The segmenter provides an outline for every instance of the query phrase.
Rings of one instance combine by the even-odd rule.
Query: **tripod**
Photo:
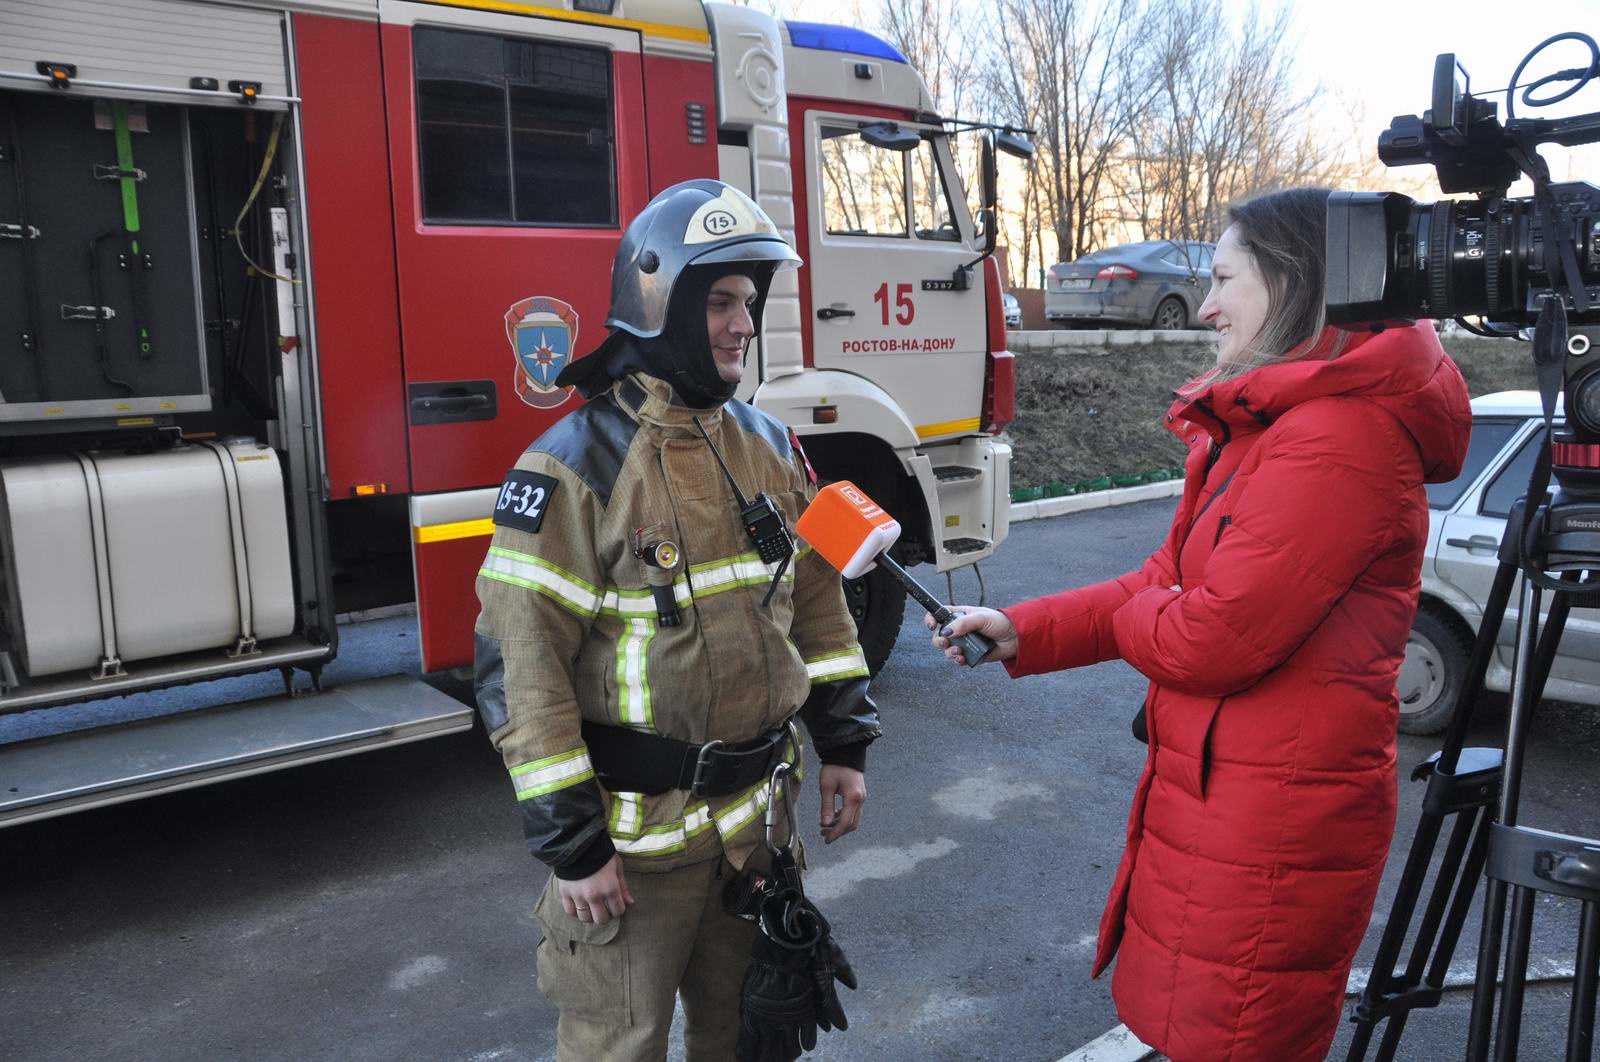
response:
[[[1571,607],[1600,607],[1600,448],[1567,436],[1557,441],[1550,429],[1568,348],[1565,309],[1559,297],[1544,302],[1533,344],[1546,418],[1546,441],[1524,499],[1512,510],[1499,550],[1498,567],[1442,751],[1416,768],[1411,777],[1427,780],[1423,811],[1372,971],[1351,1020],[1357,1027],[1346,1062],[1365,1060],[1379,1022],[1387,1021],[1376,1059],[1393,1061],[1411,1010],[1436,1006],[1481,873],[1487,879],[1466,1062],[1513,1062],[1517,1058],[1535,903],[1541,893],[1579,900],[1581,912],[1564,1062],[1592,1060],[1600,947],[1600,840],[1554,833],[1517,824],[1527,738]],[[1464,748],[1466,734],[1518,573],[1522,575],[1506,748]],[[1456,818],[1404,970],[1397,965],[1438,841],[1449,818]],[[1560,489],[1549,503],[1542,503],[1553,466]],[[1504,947],[1504,981],[1496,1022],[1497,974]],[[1539,611],[1545,591],[1552,593],[1549,615],[1540,627]],[[1600,383],[1592,373],[1568,392]],[[1505,923],[1508,896],[1512,910],[1508,937]],[[1588,352],[1586,335],[1572,353]]]

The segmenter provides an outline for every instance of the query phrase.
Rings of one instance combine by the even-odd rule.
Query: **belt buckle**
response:
[[[697,755],[694,773],[689,791],[692,798],[703,798],[705,794],[704,788],[705,784],[704,774],[710,762],[710,755],[713,750],[723,746],[724,742],[720,740],[712,740],[702,745]]]

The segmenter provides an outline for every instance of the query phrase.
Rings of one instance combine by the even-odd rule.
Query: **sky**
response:
[[[1331,135],[1351,140],[1369,157],[1375,157],[1377,137],[1394,115],[1419,113],[1428,108],[1435,55],[1453,51],[1470,76],[1473,91],[1503,88],[1525,54],[1544,39],[1562,32],[1579,31],[1600,39],[1600,0],[1256,0],[1265,13],[1289,4],[1293,12],[1290,39],[1303,92],[1316,94]],[[749,0],[797,18],[850,23],[855,9],[873,11],[877,0]],[[1600,145],[1580,149],[1544,148],[1554,179],[1586,179],[1600,185]],[[1587,50],[1580,42],[1563,42],[1552,47],[1530,67],[1533,76],[1587,63]],[[1556,117],[1600,111],[1600,84],[1598,80],[1564,103],[1530,113],[1519,105],[1518,116]],[[1224,0],[1218,5],[1229,17],[1240,17],[1252,0]],[[1395,170],[1397,182],[1414,183],[1427,169],[1418,167]],[[1351,113],[1363,116],[1356,131],[1351,129]],[[1504,118],[1504,93],[1495,98]],[[1512,194],[1528,194],[1521,185]]]
[[[1340,115],[1356,105],[1365,115],[1361,137],[1374,152],[1377,135],[1396,114],[1419,114],[1428,107],[1434,58],[1440,53],[1453,51],[1470,76],[1473,91],[1504,88],[1524,55],[1545,38],[1574,30],[1600,39],[1600,0],[1525,0],[1521,3],[1480,0],[1321,0],[1293,3],[1291,41],[1296,47],[1296,67],[1304,86],[1321,85],[1325,105],[1338,105]],[[1545,152],[1555,179],[1584,178],[1600,184],[1600,150],[1591,145],[1575,157],[1566,148],[1546,147]],[[1562,104],[1529,112],[1518,103],[1518,117],[1557,117],[1600,111],[1600,81],[1596,81]],[[1551,47],[1528,68],[1537,75],[1587,63],[1589,54],[1582,42],[1563,42]],[[1244,10],[1248,0],[1227,0],[1225,8],[1234,13]],[[1504,119],[1504,93],[1494,98]]]

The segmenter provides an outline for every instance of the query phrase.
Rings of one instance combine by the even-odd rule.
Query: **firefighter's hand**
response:
[[[824,764],[820,769],[819,782],[821,801],[820,825],[822,838],[828,844],[856,830],[860,824],[866,797],[866,786],[863,772],[845,766]]]
[[[586,878],[571,881],[557,879],[557,889],[565,912],[582,923],[605,924],[614,917],[619,918],[634,901],[626,884],[621,855],[616,853],[607,864],[594,874]]]
[[[975,631],[985,636],[995,643],[995,648],[985,656],[984,663],[1015,658],[1018,648],[1018,633],[1009,618],[997,610],[983,607],[965,606],[952,606],[950,610],[959,614],[945,627],[936,631],[933,616],[924,614],[924,626],[932,632],[932,644],[957,663],[965,663],[965,657],[960,648],[951,641],[952,637]]]

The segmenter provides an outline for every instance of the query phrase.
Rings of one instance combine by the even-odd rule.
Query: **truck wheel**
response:
[[[1174,296],[1169,296],[1161,301],[1156,310],[1151,327],[1160,330],[1182,330],[1188,328],[1188,310],[1182,299]]]
[[[1453,716],[1458,696],[1466,680],[1472,645],[1463,630],[1428,605],[1419,607],[1407,642],[1398,680],[1399,732],[1428,736],[1444,730]]]
[[[846,601],[857,627],[858,639],[872,675],[876,676],[886,663],[892,651],[902,623],[907,595],[905,589],[880,565],[859,579],[843,580]]]

